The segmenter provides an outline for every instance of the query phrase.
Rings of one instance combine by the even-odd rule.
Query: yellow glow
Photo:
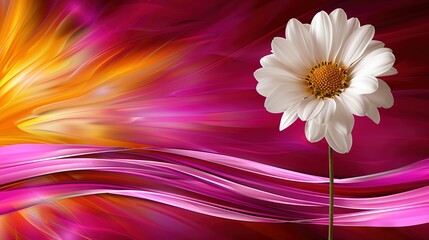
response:
[[[163,74],[185,54],[183,53],[190,50],[180,42],[159,43],[159,46],[145,48],[144,43],[140,41],[136,43],[120,42],[114,46],[106,46],[93,41],[88,44],[80,42],[91,34],[86,30],[72,23],[73,15],[55,16],[42,16],[37,5],[37,1],[16,0],[1,3],[0,19],[3,24],[0,30],[0,73],[0,145],[23,143],[69,143],[138,146],[133,140],[121,138],[118,133],[126,134],[134,132],[133,127],[123,123],[128,119],[120,119],[107,110],[124,106],[118,104],[124,96],[143,94],[146,86]]]

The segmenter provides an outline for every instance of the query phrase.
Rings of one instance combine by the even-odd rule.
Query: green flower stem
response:
[[[332,149],[329,145],[328,147],[329,165],[329,227],[328,238],[329,240],[333,240],[333,218],[334,200],[334,169],[333,164]]]

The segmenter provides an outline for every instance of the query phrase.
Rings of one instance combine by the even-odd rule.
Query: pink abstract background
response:
[[[429,47],[429,5],[427,1],[175,1],[71,1],[1,1],[0,61],[1,77],[0,176],[0,239],[323,239],[327,237],[328,199],[328,163],[326,142],[310,143],[305,139],[303,122],[298,122],[282,132],[277,130],[281,115],[268,113],[263,106],[264,98],[257,93],[253,72],[260,66],[259,59],[269,53],[271,40],[277,36],[283,36],[286,23],[292,17],[308,23],[317,11],[343,8],[350,17],[357,17],[362,24],[373,24],[376,30],[375,40],[383,41],[395,53],[398,75],[383,78],[392,88],[395,104],[391,109],[380,109],[381,123],[377,125],[367,118],[357,117],[353,133],[353,146],[349,154],[335,154],[335,239],[426,239],[429,228],[429,163]]]

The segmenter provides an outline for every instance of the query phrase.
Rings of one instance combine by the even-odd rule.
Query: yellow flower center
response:
[[[343,66],[341,66],[334,62],[330,61],[322,61],[313,67],[310,72],[305,78],[307,82],[309,92],[315,96],[320,99],[329,98],[333,98],[338,95],[346,88],[349,86],[348,74],[347,69]]]

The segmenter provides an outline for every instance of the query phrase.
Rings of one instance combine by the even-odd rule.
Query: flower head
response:
[[[336,9],[328,15],[324,10],[316,14],[312,20],[311,24],[303,24],[296,19],[291,19],[286,26],[286,38],[275,37],[272,43],[272,54],[261,58],[262,67],[255,72],[255,77],[258,81],[257,90],[260,94],[266,97],[265,106],[268,111],[274,113],[283,113],[279,130],[283,130],[292,124],[298,117],[302,120],[306,121],[305,132],[307,139],[311,142],[316,142],[325,137],[330,146],[337,152],[344,153],[350,150],[352,143],[351,133],[354,123],[353,115],[362,116],[367,116],[377,124],[381,120],[377,107],[390,108],[393,104],[393,98],[389,86],[377,77],[392,75],[398,73],[393,67],[395,59],[391,49],[385,48],[383,43],[374,39],[374,27],[370,25],[361,26],[357,18],[348,19],[343,9]]]

